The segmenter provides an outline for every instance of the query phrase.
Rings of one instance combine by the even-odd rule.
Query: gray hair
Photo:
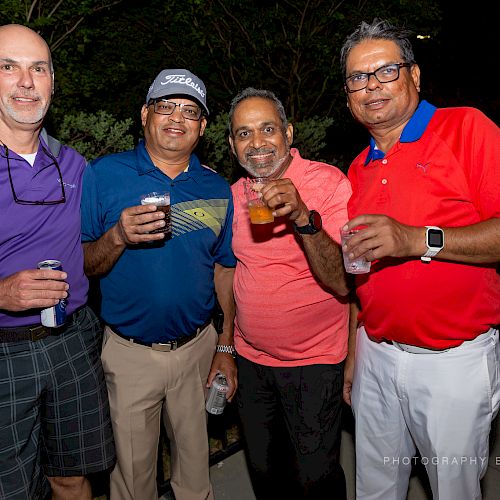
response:
[[[348,55],[353,48],[364,40],[382,39],[392,41],[399,46],[400,51],[403,62],[413,64],[415,63],[412,45],[410,41],[411,31],[394,25],[385,20],[374,18],[371,24],[364,22],[360,23],[353,33],[346,37],[340,52],[340,61],[342,74],[346,77],[346,63]]]
[[[236,108],[239,103],[248,98],[257,97],[272,101],[275,105],[279,115],[282,125],[282,130],[285,131],[288,125],[287,117],[282,103],[272,91],[261,89],[256,89],[252,87],[248,87],[240,92],[232,99],[228,116],[228,127],[230,136],[232,137],[232,120]]]

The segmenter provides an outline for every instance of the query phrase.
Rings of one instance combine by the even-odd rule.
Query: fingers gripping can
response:
[[[213,380],[212,384],[208,392],[206,403],[206,410],[210,413],[216,415],[222,414],[224,410],[226,403],[226,395],[229,389],[229,387],[225,376],[219,373]]]
[[[41,310],[41,324],[47,327],[57,328],[65,323],[66,319],[66,307],[67,303],[66,299],[61,299],[57,305]],[[38,269],[49,269],[62,271],[62,263],[57,260],[45,260],[37,264]]]

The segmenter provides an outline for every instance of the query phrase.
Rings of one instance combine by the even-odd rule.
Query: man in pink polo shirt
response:
[[[271,498],[345,499],[345,479],[338,461],[344,359],[347,353],[348,291],[339,243],[339,229],[347,220],[347,202],[351,193],[350,183],[336,167],[303,159],[296,149],[289,149],[293,139],[293,127],[288,122],[281,103],[271,91],[247,88],[233,99],[229,115],[230,145],[239,162],[251,177],[266,177],[272,180],[261,189],[262,200],[273,210],[274,222],[266,224],[250,224],[242,178],[232,186],[234,201],[233,248],[237,261],[234,284],[237,313],[235,325],[235,346],[238,354],[239,384],[238,402],[255,494],[258,499]]]

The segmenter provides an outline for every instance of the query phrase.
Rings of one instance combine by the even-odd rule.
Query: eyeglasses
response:
[[[346,79],[345,82],[347,92],[352,93],[365,89],[368,85],[370,78],[373,75],[381,83],[388,83],[397,80],[400,75],[400,68],[407,67],[411,67],[413,63],[395,63],[382,66],[373,72],[363,73],[358,73],[351,76]]]
[[[3,144],[1,144],[5,149],[5,157],[7,161],[7,166],[11,190],[15,203],[23,205],[53,205],[65,203],[66,199],[64,185],[60,168],[56,159],[42,144],[40,144],[41,148],[44,153],[51,161],[45,168],[55,166],[57,171],[61,188],[61,198],[54,200],[25,200],[18,197],[15,190],[10,164],[9,151],[7,147]]]
[[[163,115],[170,115],[174,113],[176,107],[179,107],[181,114],[185,119],[192,120],[196,121],[200,119],[202,112],[201,108],[197,106],[188,104],[178,104],[174,102],[163,99],[158,99],[160,100],[150,101],[149,105],[153,104],[155,113]]]

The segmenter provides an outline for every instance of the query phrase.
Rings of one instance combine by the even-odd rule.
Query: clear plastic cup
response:
[[[344,243],[347,241],[358,232],[361,230],[357,229],[352,229],[348,231],[344,231],[341,227],[340,231],[344,265],[347,272],[353,274],[362,274],[370,272],[371,262],[366,260],[365,257],[361,256],[354,260],[349,259],[348,253],[343,250]]]
[[[274,222],[274,217],[271,209],[263,202],[261,193],[260,192],[264,185],[268,183],[270,179],[264,178],[255,178],[251,179],[244,180],[244,187],[246,196],[248,203],[248,207],[251,224],[264,224]]]
[[[157,208],[157,210],[164,212],[165,216],[164,220],[165,222],[165,226],[151,231],[151,234],[162,233],[171,234],[170,194],[171,193],[165,192],[152,192],[141,196],[141,205],[154,204]]]

